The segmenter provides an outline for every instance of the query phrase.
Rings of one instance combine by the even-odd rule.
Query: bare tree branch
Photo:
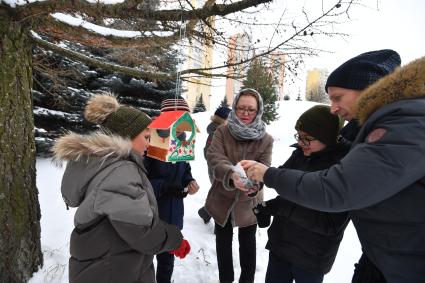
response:
[[[310,22],[309,22],[304,26],[300,28],[295,28],[294,33],[283,41],[273,47],[249,57],[249,58],[232,63],[226,62],[225,64],[208,68],[200,68],[188,69],[181,71],[181,74],[197,73],[209,70],[215,70],[230,67],[242,65],[246,64],[258,58],[263,57],[271,53],[280,49],[282,47],[287,46],[291,47],[290,42],[294,41],[298,37],[303,36],[305,32],[323,19],[331,15],[332,12],[341,7],[342,0],[339,0],[336,4]],[[299,51],[298,54],[302,53],[304,49],[304,51],[309,51],[311,52],[315,49],[305,46],[293,46],[293,49]],[[291,48],[285,48],[284,53],[290,55],[290,52],[288,52]],[[349,3],[351,6],[353,1],[349,1]]]
[[[49,17],[39,24],[36,30],[57,39],[67,40],[80,43],[87,46],[93,46],[107,48],[148,48],[164,46],[176,41],[180,38],[178,32],[170,36],[162,37],[158,36],[152,37],[134,37],[130,38],[110,36],[105,36],[98,33],[89,31],[85,28],[78,26],[72,26]]]
[[[33,15],[48,14],[58,12],[65,12],[69,13],[74,12],[79,13],[83,12],[90,16],[97,17],[101,15],[106,18],[107,17],[117,18],[124,17],[137,19],[142,18],[147,20],[174,21],[197,19],[205,19],[209,17],[218,15],[222,16],[240,11],[252,7],[273,1],[271,0],[243,0],[228,4],[221,4],[205,5],[204,7],[192,10],[179,10],[175,9],[165,10],[150,10],[140,6],[137,1],[124,1],[123,3],[111,5],[98,3],[94,4],[89,3],[83,0],[46,0],[46,1],[30,3],[22,7],[17,7],[17,11],[21,16],[26,17]]]

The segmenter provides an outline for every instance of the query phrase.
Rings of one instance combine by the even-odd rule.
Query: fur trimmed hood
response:
[[[217,115],[214,115],[210,117],[210,120],[214,123],[218,123],[216,124],[220,125],[226,122],[226,119],[224,119]]]
[[[133,151],[131,141],[120,136],[108,134],[102,131],[98,131],[87,135],[81,135],[73,133],[68,134],[56,140],[53,150],[53,161],[56,165],[61,166],[63,161],[67,161],[67,165],[62,180],[61,192],[66,204],[72,207],[76,207],[80,205],[83,200],[90,183],[93,178],[108,167],[112,170],[116,167],[123,166],[128,160],[136,163],[138,167],[145,171],[143,164],[142,157]]]
[[[52,150],[54,154],[53,160],[56,162],[69,161],[79,161],[84,159],[88,159],[92,157],[106,159],[110,157],[117,158],[127,158],[130,154],[132,147],[131,141],[120,136],[116,135],[111,135],[101,131],[100,131],[87,135],[80,135],[75,133],[71,133],[56,140],[55,144]]]
[[[398,68],[392,73],[384,77],[369,87],[361,93],[357,103],[357,115],[360,125],[363,125],[365,122],[375,111],[383,106],[400,100],[409,99],[425,96],[425,57],[422,57],[402,67]]]

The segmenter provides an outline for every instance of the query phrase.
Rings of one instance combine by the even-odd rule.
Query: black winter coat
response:
[[[274,199],[267,202],[267,206],[274,210],[274,216],[272,224],[268,231],[269,240],[266,246],[273,254],[297,266],[309,271],[325,274],[329,272],[334,262],[345,229],[349,221],[348,213],[334,213],[322,212],[304,207],[293,202],[284,199],[278,196]],[[305,156],[300,148],[295,149],[291,156],[280,168],[289,168],[307,171],[315,171],[328,168],[339,161],[347,152],[347,147],[341,144],[326,148],[322,151],[311,154],[311,156]],[[312,190],[317,189],[317,186],[309,188]]]
[[[274,187],[280,196],[304,206],[319,210],[333,212],[350,211],[350,217],[357,231],[364,253],[383,274],[388,283],[408,282],[413,283],[425,282],[425,105],[425,57],[398,69],[393,73],[380,80],[368,88],[361,94],[357,105],[359,121],[362,126],[350,151],[338,164],[322,171],[306,173],[298,170],[269,168],[264,175],[264,183],[269,187]],[[311,185],[320,184],[320,190],[311,190]]]
[[[351,146],[356,137],[360,130],[360,127],[357,119],[353,119],[345,125],[340,131],[340,135],[339,142],[347,143]]]
[[[183,193],[184,188],[192,181],[194,180],[191,173],[191,165],[187,162],[165,162],[149,157],[144,157],[144,164],[147,170],[147,176],[152,185],[154,191],[158,206],[159,215],[162,220],[170,224],[178,226],[182,231],[183,227],[184,210]],[[178,195],[180,191],[182,195]]]

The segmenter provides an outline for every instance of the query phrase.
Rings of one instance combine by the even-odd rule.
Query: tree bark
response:
[[[0,226],[0,282],[27,282],[43,263],[40,240],[40,208],[38,200],[38,191],[36,187],[34,127],[31,92],[32,82],[32,67],[31,42],[28,36],[30,27],[21,22],[15,21],[5,13],[0,13]]]

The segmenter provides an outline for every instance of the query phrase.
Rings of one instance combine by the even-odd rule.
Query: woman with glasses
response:
[[[266,283],[292,283],[294,279],[296,283],[318,283],[323,281],[324,274],[330,271],[336,256],[340,242],[349,220],[348,213],[331,213],[316,211],[294,203],[279,197],[268,201],[264,204],[260,204],[253,210],[256,214],[259,227],[269,227],[271,214],[275,217],[268,231],[269,239],[265,248],[270,249],[268,266],[266,276]],[[338,162],[347,152],[347,147],[336,142],[340,127],[340,121],[338,116],[331,114],[328,106],[316,105],[302,114],[297,121],[295,127],[297,131],[295,138],[297,143],[291,157],[279,168],[289,168],[307,171],[314,171],[325,169]],[[320,184],[316,185],[312,190],[320,190]]]
[[[252,210],[262,199],[262,191],[252,193],[253,187],[242,183],[234,166],[242,159],[252,159],[269,166],[271,162],[273,139],[265,130],[265,124],[261,119],[263,112],[263,102],[259,93],[253,89],[242,89],[234,99],[232,107],[227,124],[219,127],[215,132],[210,146],[207,152],[207,161],[212,173],[212,185],[207,198],[205,208],[215,221],[216,247],[220,283],[234,282],[234,273],[232,251],[233,228],[238,227],[239,253],[241,272],[238,282],[249,283],[254,282],[256,263],[256,241],[255,237],[257,222]]]

